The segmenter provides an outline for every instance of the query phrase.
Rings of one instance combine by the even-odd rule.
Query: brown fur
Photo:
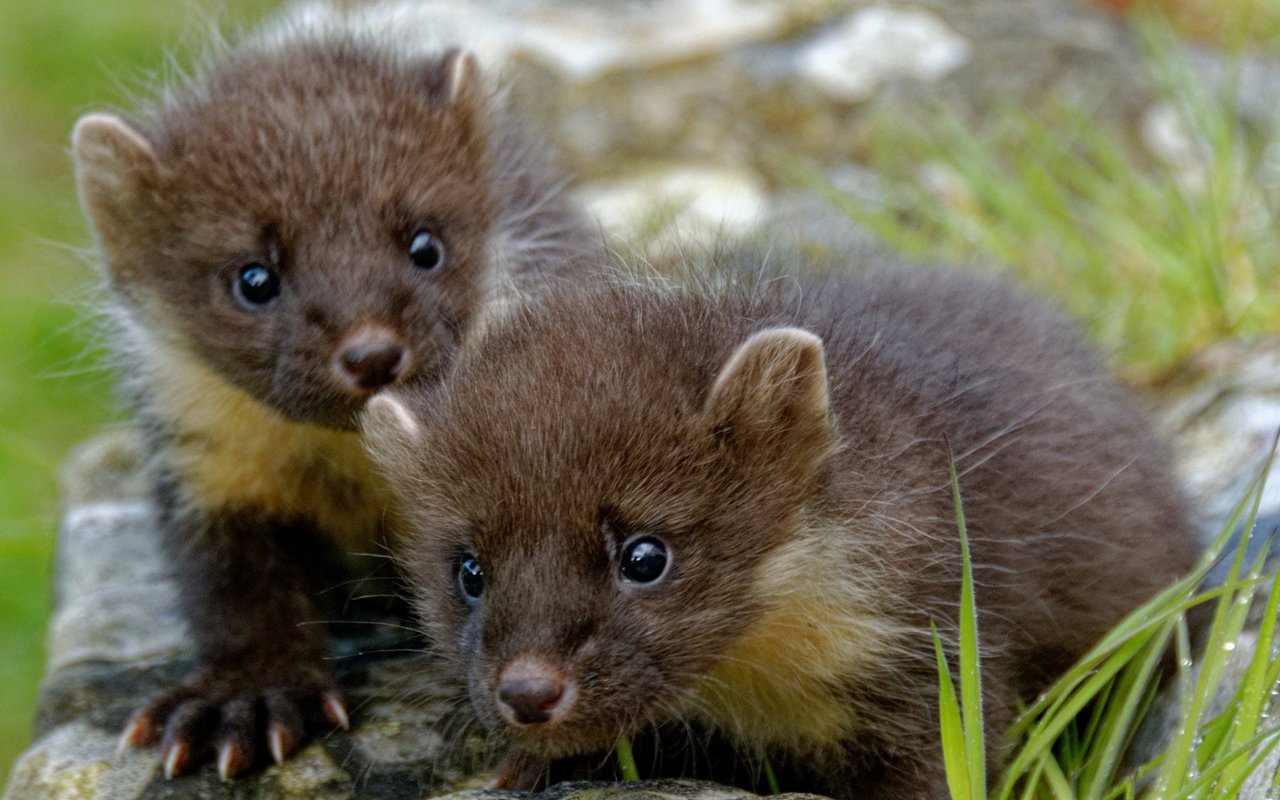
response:
[[[999,737],[1020,700],[1031,699],[1125,613],[1194,565],[1199,548],[1164,450],[1152,437],[1127,393],[1110,380],[1070,325],[1041,304],[985,280],[947,274],[878,272],[864,277],[768,286],[757,292],[626,287],[563,294],[497,329],[433,391],[393,391],[366,411],[365,432],[401,500],[409,537],[404,560],[425,629],[468,686],[480,720],[513,746],[512,780],[536,783],[537,759],[606,752],[617,738],[675,722],[718,732],[747,755],[767,755],[785,776],[783,789],[806,788],[845,798],[946,798],[937,724],[937,684],[929,622],[954,642],[961,556],[948,475],[948,442],[958,470],[975,564],[991,766],[1002,764]],[[514,658],[552,665],[577,692],[567,716],[543,724],[512,725],[498,712],[497,677]],[[637,531],[657,535],[670,547],[671,571],[655,584],[630,585],[618,580],[621,543]],[[454,575],[463,554],[477,555],[485,588],[474,607],[465,602]]]
[[[158,698],[133,720],[125,738],[136,744],[163,734],[173,773],[218,746],[224,773],[237,773],[267,753],[263,732],[277,726],[287,751],[303,735],[303,717],[318,710],[321,697],[336,697],[324,631],[310,598],[323,552],[374,552],[383,546],[386,492],[354,433],[355,417],[372,392],[334,377],[343,348],[387,336],[405,348],[397,385],[426,385],[438,379],[460,347],[517,297],[535,294],[557,279],[585,274],[600,264],[594,233],[562,192],[564,182],[504,114],[470,56],[454,49],[420,57],[338,27],[290,31],[288,27],[220,53],[190,81],[166,88],[161,97],[129,119],[115,114],[89,114],[76,125],[73,146],[81,198],[100,245],[125,388],[149,437],[162,522],[203,666],[187,684]],[[266,264],[280,276],[281,293],[269,306],[249,308],[231,291],[242,266]],[[424,229],[444,242],[443,266],[426,271],[410,261],[410,241]]]

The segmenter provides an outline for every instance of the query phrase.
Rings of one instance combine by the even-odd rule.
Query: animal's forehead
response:
[[[170,158],[208,161],[232,172],[245,163],[252,170],[239,176],[247,181],[255,172],[267,180],[280,180],[279,166],[306,165],[311,182],[322,182],[325,174],[346,169],[379,172],[379,180],[393,179],[406,171],[398,158],[435,156],[426,165],[438,170],[459,169],[474,157],[451,163],[445,153],[471,141],[470,115],[453,113],[457,108],[433,90],[427,77],[431,65],[403,65],[355,55],[345,58],[305,50],[259,58],[247,54],[210,77],[204,86],[178,98],[160,123],[160,150]]]
[[[630,442],[601,435],[601,431],[565,426],[506,441],[491,427],[486,435],[467,439],[456,428],[452,432],[453,446],[435,446],[429,442],[423,451],[435,490],[429,503],[448,512],[428,511],[438,522],[465,530],[480,548],[508,546],[511,541],[569,543],[594,553],[607,541],[646,526],[685,529],[706,512],[706,487],[714,471],[697,442],[667,431],[665,436],[633,436]]]

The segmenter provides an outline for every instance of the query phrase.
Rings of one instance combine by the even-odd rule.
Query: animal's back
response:
[[[973,557],[985,644],[1014,654],[1012,679],[1025,699],[1066,668],[1124,614],[1188,571],[1202,552],[1188,504],[1171,471],[1171,455],[1146,424],[1137,398],[1111,378],[1098,354],[1066,318],[1046,304],[991,280],[953,273],[886,271],[847,281],[832,281],[816,292],[806,316],[825,342],[846,475],[876,469],[898,477],[884,486],[885,495],[898,497],[895,514],[919,513],[916,524],[946,536],[907,536],[887,545],[888,557],[905,560],[903,608],[934,614],[954,607],[959,595],[957,538],[947,459],[954,459]],[[874,516],[877,510],[858,497],[851,499]],[[895,520],[887,518],[883,530],[895,531]]]

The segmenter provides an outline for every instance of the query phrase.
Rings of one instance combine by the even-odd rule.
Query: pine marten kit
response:
[[[565,192],[565,180],[505,110],[472,55],[455,48],[415,49],[336,14],[285,22],[213,54],[193,76],[175,81],[133,114],[90,113],[75,124],[73,152],[80,197],[93,228],[109,293],[110,342],[136,422],[145,433],[163,543],[181,586],[182,608],[196,643],[198,668],[185,682],[148,702],[125,727],[124,746],[163,740],[165,774],[177,775],[212,754],[224,779],[266,759],[284,760],[316,720],[346,726],[348,717],[314,601],[320,552],[375,553],[386,548],[388,493],[354,430],[358,412],[376,391],[391,386],[423,386],[438,380],[463,345],[519,298],[600,266],[598,235]]]
[[[616,741],[656,728],[711,732],[755,765],[768,760],[786,790],[810,790],[841,798],[947,798],[938,721],[938,676],[930,624],[954,644],[961,587],[961,552],[949,473],[953,462],[963,500],[976,588],[990,768],[1003,763],[999,741],[1021,702],[1031,701],[1121,617],[1194,566],[1200,548],[1166,453],[1143,422],[1132,397],[1109,377],[1073,327],[1047,306],[988,280],[938,272],[871,271],[856,277],[766,281],[759,289],[662,287],[640,282],[562,291],[491,328],[438,385],[390,389],[369,403],[364,432],[398,499],[405,529],[400,552],[422,628],[467,690],[479,722],[507,749],[494,783],[520,789],[597,771]]]

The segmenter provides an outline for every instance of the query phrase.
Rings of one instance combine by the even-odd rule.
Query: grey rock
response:
[[[818,38],[801,48],[797,54],[799,75],[835,99],[850,103],[870,99],[888,81],[898,79],[937,80],[970,60],[969,42],[951,30],[936,16],[926,11],[885,6],[871,6],[852,13]]]
[[[1158,422],[1178,444],[1179,462],[1182,473],[1198,500],[1208,535],[1215,534],[1237,504],[1245,498],[1253,481],[1260,476],[1280,429],[1280,340],[1265,339],[1252,343],[1226,342],[1201,352],[1182,367],[1181,372],[1162,388]],[[1280,461],[1273,466],[1261,499],[1259,513],[1264,516],[1280,513]]]
[[[633,783],[613,784],[593,782],[576,782],[560,784],[538,793],[495,791],[465,792],[441,796],[438,800],[748,800],[759,796],[750,793],[699,781],[656,780]],[[817,795],[784,793],[772,796],[784,800],[822,800]]]

